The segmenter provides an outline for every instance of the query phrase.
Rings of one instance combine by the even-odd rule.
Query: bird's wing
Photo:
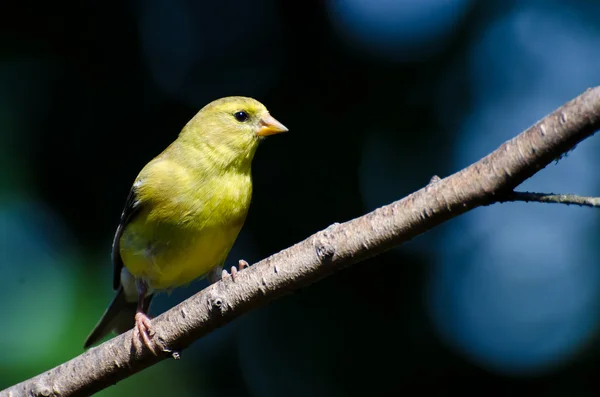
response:
[[[136,186],[140,183],[137,181],[132,187],[128,195],[124,209],[122,213],[120,221],[115,234],[112,247],[113,277],[113,287],[116,291],[120,285],[120,281],[121,271],[124,265],[120,253],[120,239],[124,229],[128,224],[140,210],[142,208],[141,201],[137,198]]]

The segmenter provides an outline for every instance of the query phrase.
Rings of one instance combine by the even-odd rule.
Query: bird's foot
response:
[[[221,280],[221,276],[223,268],[221,265],[213,267],[208,273],[207,276],[207,280],[208,280],[210,285],[211,285]]]
[[[152,344],[151,338],[155,334],[150,323],[150,319],[145,313],[141,312],[137,312],[135,316],[135,326],[133,332],[133,344],[135,347],[136,351],[140,352],[143,348],[140,344],[140,339],[147,348],[156,356],[157,354]]]
[[[237,275],[238,269],[234,266],[232,266],[231,270],[231,274],[228,273],[227,270],[223,269],[222,274],[222,279],[224,279],[230,276],[231,276],[232,280],[235,281],[235,276]],[[239,260],[238,264],[239,268],[240,271],[249,266],[248,262],[242,259],[243,260]]]

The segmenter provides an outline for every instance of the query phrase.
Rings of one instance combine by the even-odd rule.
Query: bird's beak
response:
[[[278,121],[268,113],[260,119],[260,127],[257,133],[258,136],[262,137],[279,133],[285,132],[289,131],[283,124]]]

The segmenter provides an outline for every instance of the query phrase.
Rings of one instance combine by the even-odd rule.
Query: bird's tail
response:
[[[135,316],[137,308],[137,302],[127,302],[122,285],[120,286],[115,297],[106,310],[102,317],[87,338],[84,344],[84,350],[96,343],[112,331],[120,334],[133,328],[135,320]],[[143,308],[145,314],[148,312],[152,295],[145,297]]]

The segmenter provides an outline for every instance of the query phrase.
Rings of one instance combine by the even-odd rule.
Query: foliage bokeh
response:
[[[261,100],[291,131],[262,143],[254,163],[255,192],[249,218],[229,258],[229,266],[241,257],[253,263],[335,222],[347,220],[400,198],[426,184],[433,175],[445,176],[473,162],[588,87],[600,84],[600,30],[597,23],[598,1],[342,0],[288,2],[269,0],[216,2],[183,0],[142,0],[2,4],[0,67],[0,265],[4,287],[1,291],[0,389],[30,377],[79,354],[84,340],[112,297],[109,247],[130,184],[143,165],[171,142],[188,119],[203,105],[223,95],[247,95]],[[597,391],[600,285],[599,214],[593,209],[533,204],[505,204],[474,211],[381,256],[355,266],[248,315],[195,343],[178,362],[166,361],[104,391],[98,395],[309,396],[390,395],[413,389],[443,394],[495,390],[497,394],[594,395]],[[600,142],[594,137],[523,185],[524,189],[599,195]],[[205,280],[156,298],[151,312],[160,313],[207,285]]]

